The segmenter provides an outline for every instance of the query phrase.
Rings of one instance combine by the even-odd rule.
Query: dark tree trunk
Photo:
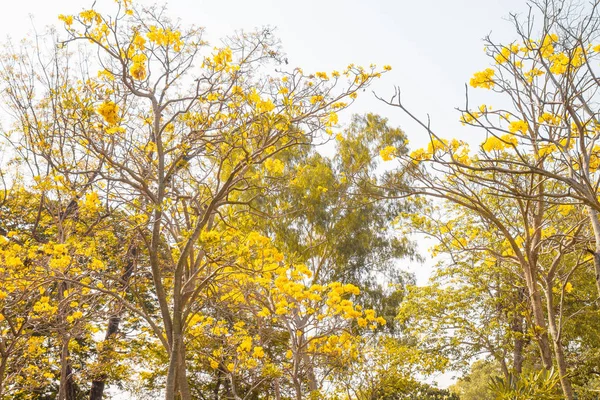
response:
[[[513,359],[513,369],[516,374],[519,375],[522,373],[522,367],[524,359],[523,355],[524,345],[524,318],[518,311],[514,313],[511,329],[515,334],[514,344]],[[522,289],[519,289],[518,296],[518,302],[521,303],[524,297],[524,293]]]
[[[127,254],[127,262],[122,276],[121,277],[121,284],[123,289],[126,289],[133,272],[137,255],[137,247],[133,245],[129,247]],[[90,393],[89,400],[102,400],[106,384],[106,376],[100,376],[92,382]],[[107,330],[105,337],[105,342],[109,341],[118,334],[121,319],[119,313],[117,313],[109,318]]]

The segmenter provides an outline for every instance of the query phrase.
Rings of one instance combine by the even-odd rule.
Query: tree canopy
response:
[[[490,65],[473,75],[458,117],[466,128],[483,133],[477,144],[465,137],[444,138],[412,112],[397,88],[391,99],[376,95],[390,111],[417,122],[429,139],[425,148],[409,149],[409,133],[393,126],[384,115],[351,113],[354,100],[392,68],[351,64],[333,71],[306,71],[290,65],[272,28],[233,32],[215,47],[207,42],[204,29],[173,19],[164,5],[142,6],[127,0],[58,15],[60,27],[15,44],[7,41],[0,55],[1,107],[9,123],[1,132],[0,185],[0,399],[99,400],[117,394],[137,399],[345,399],[596,399],[600,390],[600,153],[597,91],[600,56],[600,17],[597,4],[554,0],[531,0],[527,14],[510,15],[515,40],[506,44],[484,39]],[[406,263],[436,263],[428,283],[418,285]],[[453,386],[444,390],[426,382],[437,374],[450,371],[462,375]],[[490,90],[500,105],[472,106],[472,89]],[[422,238],[429,238],[431,258],[423,256]]]

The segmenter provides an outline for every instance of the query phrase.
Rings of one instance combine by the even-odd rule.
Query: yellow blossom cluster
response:
[[[549,125],[555,126],[559,126],[561,123],[561,117],[550,113],[545,112],[538,117],[538,122]]]
[[[513,135],[508,134],[500,137],[493,136],[489,136],[486,140],[482,145],[483,151],[490,152],[496,150],[498,151],[517,146],[519,140]]]
[[[212,369],[223,369],[231,373],[241,370],[249,370],[268,365],[269,361],[264,346],[261,345],[262,339],[260,335],[251,333],[245,322],[241,321],[231,324],[225,320],[217,320],[212,317],[194,313],[189,322],[191,336],[198,338],[220,338],[215,343],[221,343],[221,345],[213,349],[205,358]]]
[[[545,74],[545,72],[537,68],[534,68],[524,73],[525,78],[528,83],[532,83],[535,77],[541,76]]]
[[[397,150],[396,147],[392,146],[387,146],[382,149],[381,149],[379,153],[383,161],[390,161],[395,158]]]
[[[247,95],[247,99],[250,104],[254,106],[256,111],[259,113],[267,113],[272,111],[275,109],[275,105],[271,99],[265,99],[261,98],[260,94],[257,92],[255,88],[252,88]]]
[[[519,120],[518,121],[514,121],[509,124],[508,128],[509,132],[514,133],[521,132],[519,133],[526,134],[529,128],[529,125],[527,121]]]
[[[144,53],[139,53],[131,56],[132,65],[129,71],[132,77],[136,80],[144,80],[147,75],[146,65],[147,57]]]
[[[547,58],[551,57],[554,53],[555,49],[554,48],[554,44],[559,41],[558,40],[558,36],[556,34],[550,33],[552,34],[547,34],[542,41],[541,45],[539,46],[538,50],[540,54],[543,58]]]
[[[63,22],[64,22],[67,27],[72,25],[74,20],[72,15],[66,15],[60,14],[58,17],[59,20]]]
[[[285,166],[283,162],[278,159],[270,158],[265,161],[264,166],[265,170],[271,174],[273,176],[279,176],[283,175]]]
[[[97,109],[98,114],[100,114],[108,124],[112,125],[116,125],[119,121],[119,117],[118,112],[119,112],[119,108],[114,102],[110,101],[105,101],[98,106]]]
[[[495,56],[495,59],[497,63],[502,64],[510,60],[511,51],[510,48],[506,47],[502,47],[501,51]]]
[[[153,25],[149,27],[149,31],[146,35],[149,41],[160,46],[167,47],[172,47],[174,51],[179,52],[183,46],[183,42],[181,38],[181,34],[179,31],[175,31],[168,29],[164,29]]]
[[[480,72],[476,72],[470,81],[470,85],[475,88],[480,88],[491,89],[495,86],[494,77],[495,72],[492,68],[488,68]]]

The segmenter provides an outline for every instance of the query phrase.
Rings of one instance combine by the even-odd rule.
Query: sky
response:
[[[371,87],[380,97],[390,98],[396,86],[401,89],[403,102],[419,117],[430,117],[434,131],[444,137],[479,141],[474,131],[469,131],[459,123],[460,114],[454,108],[464,106],[466,85],[473,73],[488,67],[491,61],[484,53],[483,38],[490,33],[495,40],[507,43],[515,39],[511,24],[507,19],[510,13],[527,13],[527,3],[523,0],[308,0],[301,1],[273,0],[167,0],[169,16],[180,19],[185,24],[192,24],[205,27],[209,43],[219,45],[219,39],[237,30],[249,30],[266,26],[274,27],[289,61],[288,68],[300,67],[306,72],[342,70],[350,63],[367,66],[374,63],[380,66],[391,65],[393,69]],[[22,0],[11,3],[10,10],[5,9],[0,26],[0,40],[10,36],[15,42],[31,33],[33,26],[40,32],[46,25],[57,24],[57,14],[74,14],[92,5],[93,1],[81,0]],[[427,134],[398,109],[388,106],[377,100],[370,91],[362,93],[346,115],[340,115],[341,123],[347,122],[352,113],[374,112],[388,118],[391,125],[401,127],[408,136],[411,148],[418,148],[427,143]],[[431,261],[424,264],[407,266],[416,274],[418,282],[425,283],[431,271]],[[446,386],[453,380],[452,373],[435,378],[441,386]],[[97,6],[102,7],[110,4],[114,0],[96,0]],[[154,4],[150,1],[139,0],[143,4]]]

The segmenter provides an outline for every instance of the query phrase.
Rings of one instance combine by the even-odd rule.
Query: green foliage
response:
[[[494,395],[489,386],[490,379],[501,376],[501,372],[499,367],[496,363],[485,360],[479,360],[474,362],[471,366],[470,372],[458,380],[455,384],[450,387],[451,391],[459,396],[461,400],[494,400]]]
[[[494,395],[493,399],[498,400],[533,400],[538,399],[557,400],[562,398],[560,391],[560,382],[558,374],[555,370],[541,370],[528,372],[518,375],[513,373],[509,373],[508,377],[491,377],[489,385],[489,389]]]
[[[461,400],[461,398],[447,389],[440,389],[434,386],[413,381],[406,387],[395,392],[382,394],[376,394],[371,400],[384,400]]]
[[[287,167],[280,176],[270,176],[268,191],[260,196],[252,197],[252,207],[262,215],[270,217],[256,221],[263,231],[273,239],[279,248],[299,262],[306,264],[314,274],[314,282],[320,283],[334,280],[359,285],[363,293],[362,304],[368,308],[373,308],[387,319],[387,329],[394,329],[394,317],[408,285],[414,283],[414,278],[400,268],[402,259],[421,260],[415,245],[407,235],[399,235],[390,223],[399,212],[417,211],[415,203],[384,200],[384,190],[376,185],[378,177],[378,153],[382,146],[392,143],[398,147],[400,153],[406,153],[406,137],[400,129],[390,127],[386,119],[373,114],[354,115],[350,125],[335,143],[335,156],[327,157],[316,149],[306,146],[283,152],[277,156]]]

